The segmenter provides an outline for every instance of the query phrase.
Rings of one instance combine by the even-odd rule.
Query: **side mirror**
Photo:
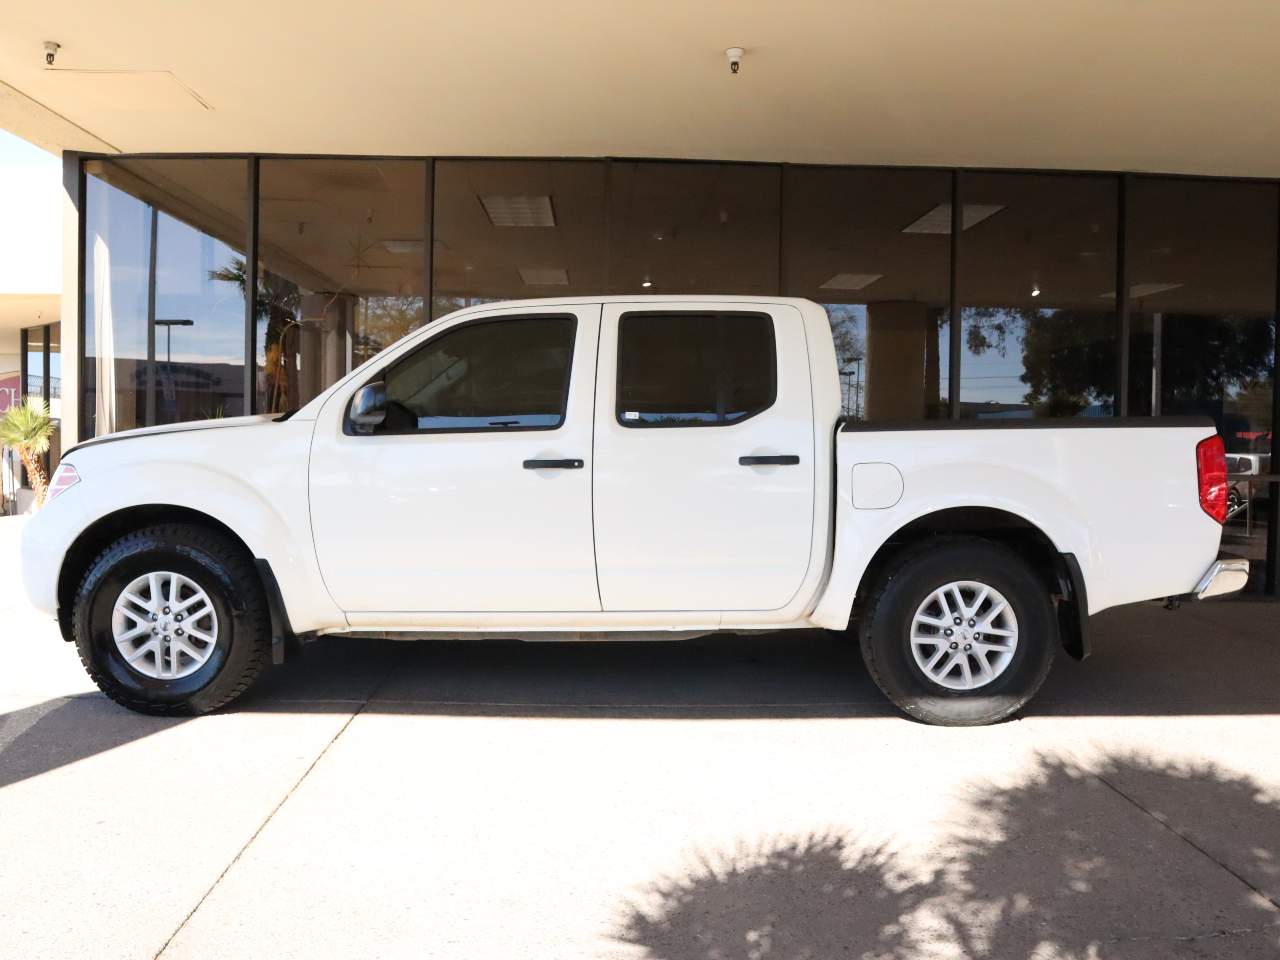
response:
[[[362,387],[354,396],[351,402],[349,418],[356,433],[363,434],[371,434],[385,421],[387,410],[386,382],[378,381]]]

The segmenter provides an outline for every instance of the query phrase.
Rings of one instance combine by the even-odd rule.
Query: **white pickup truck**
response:
[[[900,424],[843,422],[834,342],[822,307],[798,299],[595,297],[470,307],[429,324],[361,366],[297,412],[136,430],[85,442],[67,453],[51,484],[51,500],[24,531],[24,572],[30,599],[56,618],[100,689],[123,705],[147,713],[201,713],[227,704],[298,641],[325,634],[408,638],[673,639],[706,633],[855,628],[871,675],[894,704],[918,720],[949,725],[985,724],[1012,715],[1041,687],[1059,644],[1077,659],[1088,654],[1087,617],[1120,603],[1237,591],[1248,577],[1246,561],[1218,558],[1228,490],[1222,444],[1208,419],[965,420]]]

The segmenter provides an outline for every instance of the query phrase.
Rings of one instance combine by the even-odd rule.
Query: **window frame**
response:
[[[778,397],[778,362],[776,319],[770,312],[759,310],[713,310],[650,309],[625,311],[618,316],[615,356],[614,413],[616,422],[626,429],[684,429],[732,427],[746,422],[775,407]],[[625,321],[632,317],[673,316],[711,316],[718,320],[718,331],[722,345],[726,319],[733,316],[742,316],[765,319],[768,324],[772,354],[770,370],[770,398],[767,403],[734,420],[719,419],[709,422],[672,423],[624,420],[621,400],[623,348],[622,328]],[[724,378],[718,370],[716,388],[718,415],[723,403]]]
[[[498,433],[547,432],[561,429],[566,425],[570,398],[579,324],[577,315],[571,312],[555,313],[522,313],[481,317],[460,322],[427,336],[423,342],[410,348],[361,381],[346,401],[343,417],[343,435],[363,438]],[[380,381],[385,383],[387,372],[451,333],[469,327],[505,323],[523,320],[568,320],[570,324],[569,353],[566,364],[558,422],[554,425],[521,425],[445,428],[421,428],[409,430],[376,430],[370,433],[356,431],[351,419],[351,409],[357,394],[365,387]]]

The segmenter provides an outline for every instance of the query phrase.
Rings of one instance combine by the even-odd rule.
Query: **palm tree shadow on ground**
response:
[[[1015,786],[974,788],[941,848],[948,851],[925,880],[914,879],[893,853],[837,833],[790,839],[723,856],[701,855],[684,877],[657,882],[628,907],[614,937],[651,960],[823,960],[830,958],[903,958],[967,957],[976,960],[1154,960],[1185,957],[1246,959],[1280,957],[1280,801],[1252,779],[1211,766],[1169,764],[1134,755],[1112,755],[1085,766],[1043,757],[1032,774]]]
[[[670,960],[769,960],[775,958],[830,958],[860,955],[864,949],[875,957],[909,957],[914,935],[899,922],[902,915],[939,891],[931,884],[912,883],[895,875],[894,856],[883,847],[864,848],[842,834],[817,834],[736,851],[730,856],[697,855],[692,876],[664,879],[645,892],[646,905],[631,904],[617,940],[646,949],[648,956]]]

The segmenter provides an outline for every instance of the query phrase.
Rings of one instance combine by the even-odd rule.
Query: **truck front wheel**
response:
[[[125,535],[106,548],[85,572],[74,600],[73,634],[82,663],[100,689],[118,703],[138,712],[163,715],[197,715],[220,708],[242,694],[264,668],[270,648],[270,619],[261,582],[244,547],[220,532],[185,524],[160,524]]]
[[[1001,545],[973,538],[933,541],[907,551],[885,574],[874,589],[860,628],[860,645],[871,676],[885,695],[906,714],[927,723],[948,726],[985,725],[1010,717],[1030,700],[1047,677],[1057,644],[1057,625],[1047,588],[1019,555]]]

